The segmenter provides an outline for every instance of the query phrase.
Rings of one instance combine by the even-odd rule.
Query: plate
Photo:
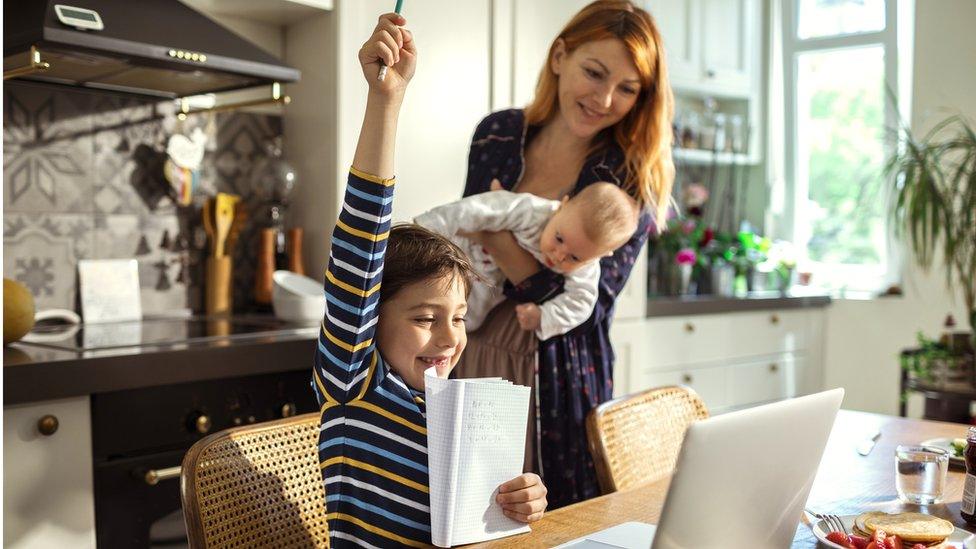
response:
[[[976,549],[976,535],[960,528],[956,527],[953,532],[947,540],[947,544],[940,547],[947,547],[955,549]],[[819,520],[813,523],[812,528],[813,533],[820,542],[820,546],[829,548],[844,549],[839,545],[827,540],[826,537],[831,530],[823,520]],[[853,529],[854,520],[859,515],[843,515],[839,517],[846,527],[849,532]]]
[[[921,442],[920,446],[931,446],[944,449],[949,453],[950,465],[958,466],[965,468],[965,461],[964,457],[958,457],[954,455],[951,446],[952,438],[933,438]]]

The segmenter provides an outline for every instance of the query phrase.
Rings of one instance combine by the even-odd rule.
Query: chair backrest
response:
[[[326,516],[324,486],[318,462],[317,447],[320,424],[319,413],[311,413],[290,418],[229,429],[205,437],[192,446],[183,459],[181,479],[182,501],[189,542],[192,548],[259,547],[328,547],[329,537]]]
[[[687,428],[692,422],[707,418],[709,414],[702,399],[691,388],[680,386],[667,386],[617,398],[598,406],[589,413],[586,426],[589,446],[603,493],[608,493],[655,481],[672,473]]]

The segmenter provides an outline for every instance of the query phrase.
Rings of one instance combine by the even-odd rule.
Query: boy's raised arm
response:
[[[407,22],[401,15],[393,13],[381,16],[372,36],[359,51],[359,59],[369,87],[366,110],[352,166],[358,170],[382,179],[392,178],[394,174],[394,154],[398,115],[406,88],[415,71],[416,63],[416,49],[410,31],[401,27]],[[381,81],[376,78],[382,65],[389,67],[386,77]]]
[[[338,220],[332,236],[332,248],[325,282],[326,310],[319,336],[314,369],[315,391],[321,405],[326,406],[355,399],[368,379],[375,360],[369,360],[378,314],[379,290],[392,210],[394,149],[398,113],[407,84],[414,71],[416,53],[410,33],[399,27],[406,21],[398,14],[388,14],[381,17],[372,35],[358,53],[369,88],[369,94],[361,132]],[[381,62],[390,67],[383,82],[375,78]]]

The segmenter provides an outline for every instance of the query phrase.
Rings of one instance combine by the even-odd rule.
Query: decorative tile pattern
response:
[[[87,116],[90,99],[83,94],[52,94],[34,85],[5,84],[3,122],[4,160],[4,206],[24,212],[91,212],[93,207],[91,196],[92,180],[91,117]]]
[[[90,216],[82,214],[67,214],[53,213],[42,216],[4,212],[3,276],[23,282],[31,291],[37,308],[76,308],[76,266],[78,260],[89,257],[92,246],[92,221]]]
[[[221,191],[241,195],[249,213],[261,205],[250,189],[250,173],[266,155],[265,142],[282,134],[281,117],[234,112],[209,117],[203,114],[179,123],[173,102],[156,103],[135,98],[11,82],[4,83],[4,276],[21,280],[31,289],[39,308],[60,307],[77,309],[77,259],[135,257],[139,262],[143,312],[150,313],[191,307],[201,311],[203,299],[204,261],[207,247],[200,214],[205,198]],[[162,172],[167,140],[174,132],[188,134],[197,126],[216,136],[203,161],[199,191],[190,207],[176,206]],[[251,213],[235,249],[234,310],[243,312],[252,306],[255,253],[252,236],[261,220]]]

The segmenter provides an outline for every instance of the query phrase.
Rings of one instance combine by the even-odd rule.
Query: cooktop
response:
[[[316,335],[318,323],[304,324],[284,321],[270,316],[244,316],[240,317],[149,317],[136,321],[78,324],[39,324],[19,342],[26,344],[72,351],[80,351],[193,343],[223,340],[237,340],[274,335]]]

